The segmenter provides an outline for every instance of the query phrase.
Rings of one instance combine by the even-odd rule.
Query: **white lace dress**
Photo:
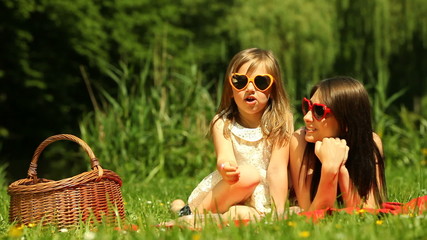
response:
[[[261,177],[261,182],[255,189],[253,194],[245,203],[245,205],[253,207],[260,213],[266,213],[271,212],[269,190],[266,180],[267,169],[271,155],[272,147],[267,140],[264,140],[261,128],[245,128],[234,121],[230,126],[231,133],[230,136],[236,160],[239,166],[246,165],[251,165],[257,169]],[[207,194],[222,178],[219,172],[215,170],[201,181],[191,194],[188,200],[188,203],[194,206],[198,206]]]

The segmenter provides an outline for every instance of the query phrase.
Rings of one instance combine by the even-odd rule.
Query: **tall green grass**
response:
[[[8,185],[6,181],[6,173],[5,168],[6,170],[6,165],[0,164],[0,202],[2,203],[0,206],[0,232],[6,232],[6,229],[9,227],[8,222],[8,218],[9,198],[6,193],[7,185]]]
[[[82,136],[99,156],[102,165],[112,168],[125,177],[139,177],[133,181],[143,181],[148,182],[157,177],[174,177],[180,175],[193,175],[203,170],[205,166],[214,166],[214,155],[208,132],[209,121],[215,113],[215,103],[208,91],[211,83],[207,82],[199,71],[196,65],[191,65],[185,68],[182,72],[170,70],[155,74],[155,67],[150,58],[145,61],[143,71],[135,73],[129,66],[122,64],[118,67],[111,66],[108,75],[117,84],[117,92],[112,95],[99,86],[99,89],[102,93],[102,108],[87,115],[81,122],[80,127]]]
[[[374,86],[367,86],[372,93],[371,98],[373,114],[374,131],[378,133],[382,139],[387,163],[393,166],[413,165],[419,167],[426,167],[427,151],[427,138],[424,137],[427,132],[427,117],[410,111],[404,106],[400,106],[396,105],[396,100],[406,93],[408,89],[403,89],[394,93],[388,94],[389,81],[386,75],[379,74],[376,79],[371,80]]]

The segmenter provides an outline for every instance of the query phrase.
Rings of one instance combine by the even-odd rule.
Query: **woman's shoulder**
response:
[[[302,127],[298,129],[293,132],[291,137],[296,140],[300,141],[301,140],[305,140],[305,134],[304,127]]]
[[[373,132],[372,135],[373,133],[373,140],[376,142],[374,143],[378,143],[377,144],[382,142],[380,137],[377,133]]]
[[[306,143],[305,138],[305,132],[303,127],[302,127],[293,132],[291,136],[290,143],[291,150],[295,150],[298,148],[300,148],[305,147]]]
[[[382,141],[379,135],[374,132],[371,134],[373,134],[373,138],[374,142],[377,146],[377,147],[382,148]]]
[[[377,133],[373,132],[373,138],[374,142],[378,148],[378,151],[379,149],[381,155],[383,155],[383,149],[382,142],[381,138]]]

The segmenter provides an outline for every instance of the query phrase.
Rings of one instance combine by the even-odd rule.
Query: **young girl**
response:
[[[322,81],[311,90],[310,99],[303,98],[302,106],[304,117],[305,127],[296,131],[292,136],[290,142],[290,159],[291,175],[299,206],[304,210],[308,211],[333,207],[336,201],[346,207],[377,207],[385,200],[386,190],[383,155],[381,139],[372,130],[369,98],[367,92],[361,83],[349,77],[336,77]]]
[[[217,170],[204,178],[191,194],[185,207],[183,200],[175,200],[172,204],[172,210],[179,210],[180,216],[195,213],[211,212],[216,213],[225,213],[234,205],[244,205],[249,207],[238,206],[233,209],[242,218],[261,216],[271,210],[271,199],[279,214],[283,213],[288,190],[287,167],[289,156],[289,141],[290,135],[293,131],[293,123],[289,101],[282,84],[280,68],[272,52],[255,48],[240,51],[232,58],[226,73],[221,102],[217,114],[212,120],[210,128],[215,148],[217,159]]]

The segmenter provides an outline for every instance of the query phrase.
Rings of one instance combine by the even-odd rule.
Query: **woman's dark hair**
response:
[[[373,138],[373,132],[371,120],[371,108],[367,91],[359,81],[349,77],[336,77],[323,80],[311,89],[310,98],[318,90],[324,103],[331,109],[339,125],[339,138],[345,139],[349,148],[348,158],[345,165],[348,170],[351,179],[359,195],[366,200],[371,189],[373,189],[377,205],[379,205],[386,199],[386,185],[384,171],[384,160]],[[311,186],[310,194],[312,202],[316,194],[320,179],[321,164],[314,152],[314,143],[307,143],[304,155],[304,161],[307,165],[314,169]],[[307,172],[305,178],[307,180]]]

